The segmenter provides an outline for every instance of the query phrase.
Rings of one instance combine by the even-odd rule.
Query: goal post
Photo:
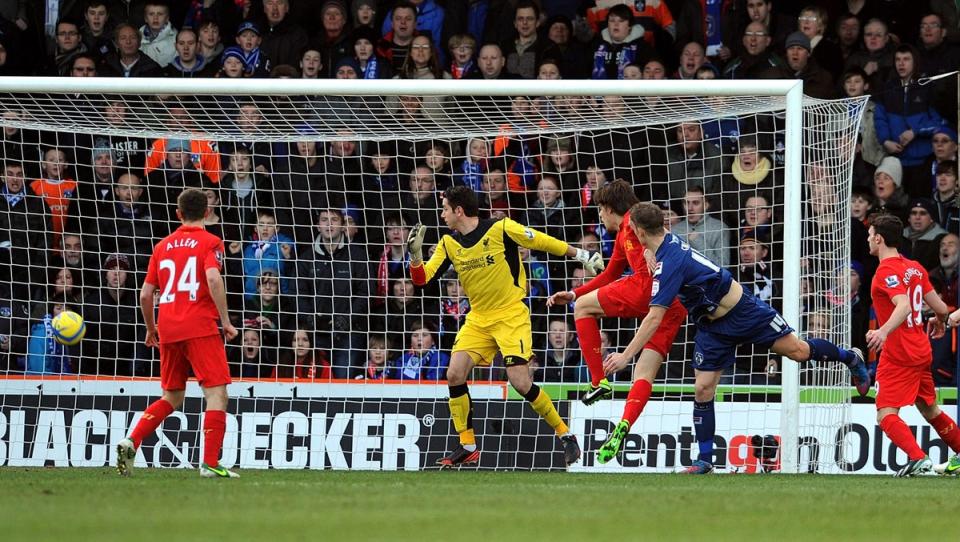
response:
[[[427,441],[441,450],[451,436],[442,380],[426,381],[426,372],[406,386],[364,377],[370,336],[400,337],[392,356],[403,362],[413,320],[437,322],[434,343],[447,347],[461,315],[447,301],[448,276],[438,289],[415,293],[424,303],[390,306],[396,282],[404,289],[403,271],[394,271],[388,232],[395,209],[403,222],[432,212],[410,198],[405,183],[429,162],[430,152],[446,153],[447,169],[432,179],[487,187],[494,162],[501,165],[507,192],[501,213],[523,221],[539,212],[546,217],[541,226],[579,244],[596,237],[596,246],[610,248],[610,239],[590,210],[596,174],[627,178],[646,196],[682,215],[690,187],[700,185],[709,217],[727,244],[716,251],[736,267],[741,241],[765,244],[767,272],[756,284],[802,337],[810,332],[811,314],[823,314],[816,331],[841,344],[849,344],[850,316],[823,299],[829,294],[845,300],[850,285],[836,279],[850,264],[849,235],[843,236],[856,138],[865,99],[822,101],[803,97],[801,81],[384,80],[194,79],[0,78],[2,128],[42,134],[37,141],[19,140],[24,168],[43,174],[46,159],[40,149],[72,146],[67,171],[94,168],[77,156],[95,154],[94,136],[213,143],[220,182],[233,172],[225,149],[245,146],[254,166],[263,163],[276,224],[295,246],[286,270],[277,270],[279,296],[292,296],[293,315],[276,335],[277,367],[307,319],[335,377],[331,384],[301,377],[295,362],[288,379],[259,358],[249,376],[241,362],[232,395],[239,390],[275,414],[280,403],[302,399],[308,405],[359,404],[362,411],[389,417],[389,401],[434,402],[414,405],[421,422],[428,414],[433,434]],[[768,374],[733,371],[721,386],[730,410],[718,411],[718,430],[780,437],[779,469],[783,472],[843,472],[845,427],[849,423],[850,387],[845,368],[802,365],[783,358]],[[31,374],[12,352],[0,386],[0,419],[12,428],[12,413],[40,409],[29,384],[57,381],[55,407],[69,413],[81,408],[69,390],[79,390],[99,397],[91,403],[134,404],[114,382],[142,374],[102,374],[85,368],[54,374]],[[340,293],[313,279],[318,270],[305,254],[314,252],[317,212],[336,206],[360,234],[350,261],[363,268],[365,314],[360,319]],[[545,311],[541,291],[529,298],[539,359],[533,371],[586,442],[594,418],[619,410],[622,400],[592,411],[578,404],[579,370],[550,372],[550,352],[578,350],[574,342],[550,350],[553,321],[572,322],[572,312]],[[663,403],[648,415],[662,416],[641,431],[674,435],[689,427],[691,334],[682,329],[651,402]],[[261,259],[272,243],[252,238],[244,228],[237,255],[241,306],[231,308],[260,341],[268,334],[245,307],[259,292],[263,262],[251,268],[243,258],[248,247]],[[391,160],[397,187],[377,189],[373,199],[362,168],[351,178],[338,151],[319,150],[342,142],[357,142],[357,165],[382,154]],[[321,160],[337,161],[321,173],[306,173],[309,189],[279,188],[278,179],[292,174],[283,152],[296,153],[298,143],[316,144]],[[778,181],[761,189],[729,181],[745,140]],[[577,278],[574,269],[535,254],[526,260],[528,279],[541,282],[546,292],[564,288]],[[501,383],[483,388],[484,411],[502,425],[519,411],[524,430],[537,426],[534,412],[494,406],[509,393]],[[511,443],[513,458],[499,459],[483,468],[539,468],[533,455],[555,453],[543,441]],[[758,225],[744,222],[748,191],[764,198],[773,218],[758,238]],[[603,322],[613,347],[623,349],[636,321]],[[450,166],[470,159],[473,138],[487,144],[483,173]],[[546,209],[539,182],[549,175],[560,194],[562,218]],[[239,120],[236,111],[255,103],[257,122]],[[112,103],[122,104],[125,114],[112,118],[105,112]],[[496,368],[473,375],[484,380],[500,380]],[[484,191],[485,212],[496,212],[495,198]],[[43,427],[35,413],[21,415],[24,424]],[[573,166],[550,161],[565,152],[573,155]],[[208,150],[184,149],[199,165]],[[672,460],[636,470],[661,471],[674,464]],[[641,449],[644,459],[656,458],[656,443]],[[700,140],[684,139],[685,125],[694,126]],[[99,249],[95,262],[123,249]],[[241,457],[246,436],[232,436]],[[114,337],[116,344],[137,342],[137,336]],[[301,431],[299,416],[282,430]],[[158,148],[137,148],[141,161]],[[83,306],[96,288],[85,284]],[[54,266],[50,261],[29,261],[26,266]],[[28,290],[45,289],[50,285],[30,282]],[[630,380],[618,381],[619,398]],[[146,390],[141,381],[129,389]],[[335,401],[322,393],[341,394]]]

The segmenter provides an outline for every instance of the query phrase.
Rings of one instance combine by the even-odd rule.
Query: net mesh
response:
[[[234,382],[223,464],[245,467],[422,468],[453,444],[443,366],[470,304],[452,273],[421,291],[410,280],[404,242],[413,223],[426,224],[428,248],[440,239],[439,195],[446,186],[465,184],[480,192],[483,217],[510,218],[609,257],[614,233],[603,230],[593,198],[598,186],[620,177],[631,182],[642,200],[659,202],[670,211],[672,228],[716,262],[730,269],[747,290],[782,310],[784,262],[784,97],[610,96],[541,97],[415,96],[154,96],[29,93],[0,95],[7,204],[3,234],[3,353],[0,417],[6,464],[102,465],[112,460],[111,446],[135,424],[148,399],[157,395],[158,355],[144,346],[137,296],[154,243],[176,228],[175,197],[185,186],[205,189],[213,211],[206,227],[226,241],[225,272],[231,317],[242,335],[226,347]],[[853,147],[863,101],[804,102],[801,321],[789,323],[804,334],[849,344],[848,211]],[[582,267],[547,254],[524,251],[536,355],[530,373],[550,393],[584,446],[583,470],[601,469],[591,458],[624,405],[620,399],[585,408],[576,399],[587,377],[574,332],[571,307],[546,308],[546,297],[588,280]],[[506,383],[502,359],[471,374],[477,432],[485,452],[480,468],[555,468],[562,465],[551,431]],[[658,377],[653,400],[634,429],[628,454],[603,469],[671,470],[690,461],[693,328],[685,325]],[[749,438],[779,433],[780,361],[762,351],[744,347],[720,384],[718,426],[724,463],[733,470],[760,470]],[[801,468],[837,472],[850,389],[845,367],[801,365]],[[144,465],[197,465],[200,455],[200,391],[191,385],[185,409],[139,452]],[[64,307],[83,314],[88,336],[74,347],[52,341],[51,317]],[[634,319],[603,319],[604,352],[623,348],[640,322]],[[631,380],[628,371],[613,377],[623,398]]]

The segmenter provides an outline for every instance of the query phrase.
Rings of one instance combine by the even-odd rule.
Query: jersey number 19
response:
[[[922,316],[923,294],[921,285],[918,284],[908,290],[908,296],[911,306],[911,311],[906,320],[907,326],[911,328],[913,327],[922,325],[923,320]]]

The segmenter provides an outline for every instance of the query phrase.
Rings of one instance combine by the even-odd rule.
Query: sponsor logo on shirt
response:
[[[899,286],[900,282],[898,277],[895,275],[890,275],[885,278],[885,282],[888,288],[893,288]]]

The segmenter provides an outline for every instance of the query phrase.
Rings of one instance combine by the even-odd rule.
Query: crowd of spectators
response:
[[[176,227],[175,198],[185,186],[205,189],[211,209],[206,226],[223,239],[231,316],[244,333],[227,348],[234,376],[254,378],[443,379],[450,345],[470,306],[455,276],[445,276],[420,291],[407,276],[404,241],[412,223],[427,224],[431,245],[440,238],[439,193],[452,184],[467,184],[482,194],[484,217],[510,217],[586,248],[610,251],[612,235],[600,226],[591,194],[604,183],[619,177],[632,181],[641,199],[660,202],[672,230],[736,276],[751,292],[776,305],[783,295],[783,118],[756,114],[671,125],[533,136],[509,133],[489,138],[380,142],[349,140],[284,143],[145,138],[104,134],[46,133],[3,125],[0,217],[0,372],[156,375],[156,355],[143,347],[136,292],[154,243]],[[827,284],[802,283],[803,328],[829,334],[839,313],[852,317],[852,344],[862,346],[871,321],[869,285],[877,262],[866,251],[866,223],[874,212],[894,213],[904,221],[904,252],[924,264],[948,305],[957,306],[958,184],[955,77],[919,84],[920,80],[960,69],[960,16],[956,2],[925,0],[792,1],[788,0],[667,0],[623,3],[615,0],[247,0],[64,0],[39,3],[0,1],[0,75],[156,77],[403,79],[803,79],[806,94],[822,99],[870,96],[857,142],[849,208],[830,193],[844,173],[813,162],[804,166],[805,214],[815,222],[804,252],[815,256],[824,237],[850,237],[854,260]],[[540,381],[579,381],[584,371],[567,310],[547,312],[542,300],[589,278],[579,269],[543,254],[525,253],[538,351],[530,369]],[[543,107],[592,108],[613,119],[624,106],[623,98],[609,96],[552,101],[518,96],[508,103],[516,115]],[[65,308],[83,313],[89,337],[77,347],[65,347],[50,339],[50,319]],[[730,381],[752,383],[777,381],[777,361],[745,353]],[[230,100],[222,108],[241,132],[266,122],[258,101]],[[401,97],[392,105],[397,116],[442,111],[447,97]],[[934,342],[937,383],[954,381],[955,340]],[[189,126],[191,110],[157,98],[155,108],[170,125]],[[668,377],[690,378],[684,364],[692,330],[683,330]],[[123,100],[108,98],[100,114],[119,126],[129,113]],[[624,342],[634,322],[607,325],[605,349]],[[849,298],[835,287],[850,282]],[[499,378],[496,367],[483,377]]]

